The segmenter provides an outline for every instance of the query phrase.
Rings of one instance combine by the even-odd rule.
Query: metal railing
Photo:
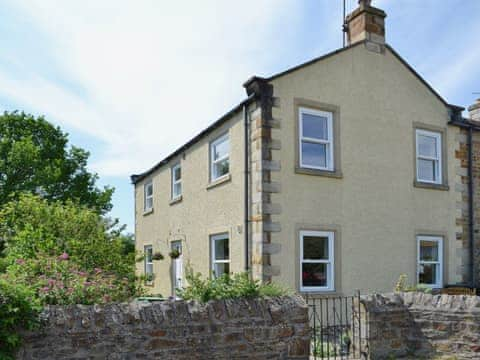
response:
[[[360,292],[351,296],[328,296],[320,297],[311,295],[304,297],[309,307],[309,316],[311,331],[311,359],[364,359],[365,355],[362,349],[365,349],[365,339],[362,335],[362,330],[360,300]]]

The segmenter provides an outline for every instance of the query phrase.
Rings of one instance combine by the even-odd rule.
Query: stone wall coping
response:
[[[263,319],[273,324],[295,318],[308,311],[308,307],[302,297],[297,295],[266,298],[246,298],[210,301],[204,304],[195,301],[169,300],[155,302],[139,301],[133,301],[129,303],[114,303],[103,305],[72,305],[66,306],[54,305],[46,306],[41,315],[42,323],[47,327],[61,327],[66,330],[82,328],[87,329],[93,327],[98,322],[122,325],[138,323],[143,325],[150,324],[161,324],[165,326],[176,326],[185,325],[200,320],[209,320],[213,322],[238,321],[248,318],[252,321]]]
[[[360,300],[367,310],[371,312],[379,312],[386,311],[390,312],[397,307],[398,309],[407,308],[410,310],[426,310],[430,309],[440,311],[462,311],[480,314],[480,297],[476,296],[460,295],[435,295],[419,292],[403,292],[399,293],[393,293],[366,295],[362,296]]]

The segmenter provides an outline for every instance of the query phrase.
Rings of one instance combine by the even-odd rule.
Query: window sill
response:
[[[328,177],[335,178],[343,178],[343,176],[340,170],[334,170],[334,171],[315,169],[308,168],[298,167],[299,166],[295,167],[295,173],[300,174],[318,176]]]
[[[147,281],[149,282],[145,282],[144,285],[144,286],[153,287],[154,287],[154,281]]]
[[[224,175],[221,177],[208,184],[206,188],[208,190],[228,182],[231,181],[231,173]]]
[[[152,208],[147,210],[146,209],[143,213],[143,216],[146,216],[153,213],[154,211],[154,209]]]
[[[438,184],[422,182],[415,180],[413,184],[415,186],[414,187],[427,189],[438,190],[447,191],[449,190],[449,186],[445,184]]]
[[[183,198],[183,196],[181,195],[179,196],[177,196],[177,197],[170,200],[169,203],[170,207],[172,205],[174,205],[181,202]]]
[[[326,296],[330,296],[337,295],[341,294],[337,291],[335,290],[300,290],[300,294],[308,296],[312,296],[314,297],[319,296],[317,297]]]

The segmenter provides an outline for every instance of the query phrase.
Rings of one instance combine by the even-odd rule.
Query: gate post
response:
[[[370,335],[370,329],[367,309],[363,301],[359,290],[354,297],[354,315],[353,317],[355,322],[353,326],[358,330],[358,344],[356,344],[361,359],[370,359],[369,343]]]

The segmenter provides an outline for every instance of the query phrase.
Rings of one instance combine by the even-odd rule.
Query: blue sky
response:
[[[191,1],[180,2],[157,0],[122,1],[0,0],[0,110],[22,110],[37,115],[43,115],[70,134],[71,143],[91,151],[90,169],[100,174],[101,183],[115,186],[113,217],[117,217],[133,231],[133,189],[128,175],[147,169],[216,119],[244,97],[242,83],[252,75],[267,76],[341,47],[342,0],[293,0]],[[480,14],[480,0],[441,0],[399,0],[374,0],[373,5],[384,9],[388,16],[386,20],[387,41],[449,102],[465,106],[472,104],[480,89],[480,23],[474,14]],[[354,8],[357,0],[347,0],[348,9]]]

